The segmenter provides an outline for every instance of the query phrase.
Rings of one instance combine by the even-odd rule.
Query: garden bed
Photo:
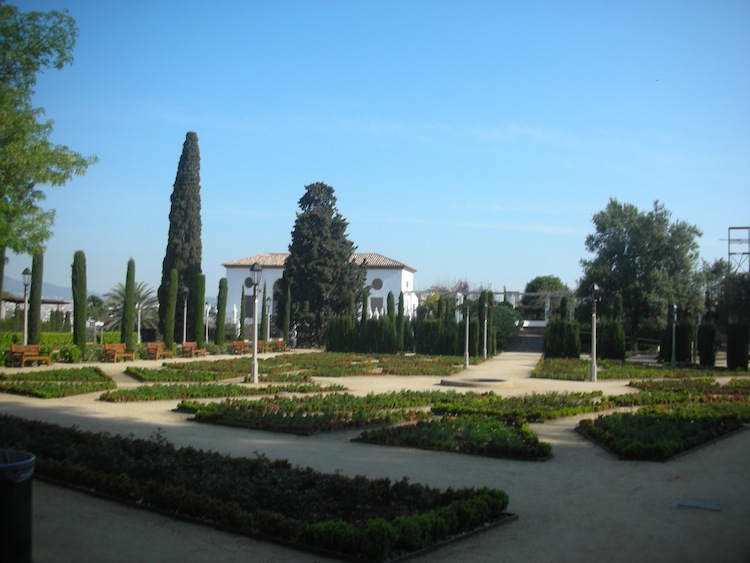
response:
[[[233,457],[188,447],[178,448],[168,443],[158,434],[144,440],[87,432],[0,414],[0,447],[32,451],[37,457],[35,469],[37,477],[71,485],[112,498],[232,530],[236,532],[358,561],[379,561],[395,559],[445,542],[476,530],[486,530],[496,523],[510,520],[507,494],[500,489],[470,488],[441,490],[408,482],[320,473],[310,468],[293,467],[286,461],[274,461],[260,455],[254,458]]]

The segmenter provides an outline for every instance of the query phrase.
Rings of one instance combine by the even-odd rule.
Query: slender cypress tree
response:
[[[241,341],[245,339],[245,327],[246,307],[245,288],[243,284],[241,291],[241,295],[240,314],[239,321],[240,325],[238,337]]]
[[[283,306],[283,337],[285,342],[289,342],[291,330],[291,286],[294,281],[290,279],[286,284],[286,295]]]
[[[165,329],[162,335],[164,339],[165,347],[170,350],[173,348],[175,340],[175,324],[177,304],[179,286],[178,273],[176,269],[172,269],[170,273],[170,278],[168,288],[167,313],[165,320]]]
[[[399,295],[399,299],[397,311],[396,328],[396,335],[397,351],[404,351],[405,347],[405,337],[404,339],[405,323],[404,298],[404,294],[402,290]]]
[[[223,345],[225,341],[226,309],[228,289],[228,282],[226,278],[221,278],[219,282],[217,301],[217,313],[215,330],[214,335],[214,343],[219,346]]]
[[[39,252],[32,255],[32,269],[30,290],[29,297],[28,330],[28,344],[41,344],[41,307],[42,295],[43,273],[43,253]]]
[[[188,288],[191,296],[197,295],[198,276],[201,272],[202,248],[201,235],[200,158],[197,134],[189,131],[186,136],[171,197],[171,207],[169,217],[169,231],[167,245],[162,270],[162,281],[158,291],[159,309],[159,329],[165,333],[168,304],[168,286],[172,269],[177,269],[180,285]],[[202,304],[193,299],[188,305],[187,332],[189,341],[195,340],[196,314],[202,318]],[[182,333],[181,319],[180,326],[175,326],[175,336]],[[198,302],[198,310],[194,307]]]
[[[259,338],[260,340],[264,339],[267,333],[268,329],[268,313],[266,300],[267,298],[266,284],[264,284],[263,289],[262,297],[261,320],[259,327]]]
[[[204,317],[205,313],[204,309],[205,305],[205,275],[199,274],[197,280],[197,285],[194,300],[194,309],[196,313],[194,317],[194,327],[195,339],[198,348],[203,348],[205,345],[205,321]]]
[[[87,290],[86,267],[85,254],[81,249],[74,253],[71,278],[73,302],[73,317],[74,321],[73,330],[73,343],[83,352],[86,347],[87,298]]]
[[[125,343],[127,351],[131,351],[135,350],[134,333],[135,309],[135,264],[134,259],[130,258],[128,262],[127,269],[122,316],[120,341]]]

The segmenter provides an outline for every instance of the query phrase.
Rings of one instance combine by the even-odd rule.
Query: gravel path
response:
[[[548,562],[626,561],[691,562],[721,561],[727,563],[750,561],[750,536],[746,533],[750,515],[750,432],[746,430],[665,463],[619,461],[573,431],[581,416],[532,425],[539,438],[552,444],[553,459],[543,462],[522,462],[400,448],[390,448],[349,442],[357,431],[305,437],[202,425],[187,421],[187,415],[171,412],[177,401],[118,404],[99,402],[96,394],[47,401],[0,394],[0,412],[81,428],[146,437],[160,431],[170,442],[239,455],[260,453],[324,471],[398,479],[440,487],[489,486],[505,489],[510,497],[510,508],[520,519],[415,559],[433,562],[463,561]],[[327,561],[299,551],[228,534],[35,481],[34,486],[34,560],[38,563],[65,561],[90,562]],[[566,391],[602,390],[606,394],[627,393],[626,382],[567,382],[532,379],[528,375],[540,356],[532,352],[506,352],[453,378],[459,381],[484,381],[483,386],[504,395]],[[442,386],[440,377],[378,377],[319,379],[344,384],[357,394],[402,389],[470,389]],[[122,388],[135,384],[120,364],[103,366]],[[681,508],[676,505],[687,498],[710,502],[722,509]],[[154,361],[136,364],[155,366]]]

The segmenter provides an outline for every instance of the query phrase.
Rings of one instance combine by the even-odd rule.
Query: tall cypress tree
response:
[[[165,333],[168,304],[169,277],[173,268],[178,271],[179,285],[187,287],[193,296],[197,295],[198,276],[201,272],[202,248],[201,236],[200,159],[197,134],[189,131],[186,136],[171,197],[171,207],[169,217],[169,231],[165,257],[163,261],[161,284],[158,291],[159,307],[159,327],[161,332]],[[188,305],[187,332],[189,341],[196,340],[195,329],[195,315],[203,316],[201,302],[197,311],[194,305],[197,301],[193,299]],[[177,334],[182,334],[182,319],[179,326],[175,326],[175,340]]]
[[[239,330],[238,339],[243,340],[245,339],[245,328],[246,306],[245,288],[243,284],[241,291],[241,295],[240,312],[239,321],[240,325]]]
[[[221,278],[219,282],[217,301],[217,313],[215,330],[214,335],[214,343],[219,346],[223,345],[225,341],[226,309],[228,290],[228,283],[227,278]]]
[[[85,254],[81,249],[74,253],[71,278],[73,303],[73,343],[83,352],[86,347],[87,298],[87,290],[86,267]]]
[[[203,348],[205,345],[205,308],[205,275],[199,274],[197,278],[197,286],[194,295],[194,306],[193,308],[196,313],[194,316],[194,329],[195,339],[198,348]],[[190,310],[190,305],[187,306]]]
[[[259,339],[264,340],[268,330],[268,317],[267,298],[267,294],[266,283],[263,287],[262,297],[262,301],[261,316],[259,328]]]
[[[177,269],[172,269],[170,273],[170,277],[168,289],[167,307],[165,321],[165,328],[162,334],[166,348],[170,350],[173,348],[175,340],[175,325],[179,284]]]
[[[43,253],[39,252],[32,255],[32,269],[30,291],[29,295],[28,330],[28,344],[40,344],[41,336],[41,307],[42,295],[43,273]]]
[[[134,336],[135,306],[135,264],[134,259],[130,258],[128,262],[127,269],[122,316],[120,341],[126,344],[127,351],[133,351],[135,347]]]
[[[351,260],[356,247],[348,238],[346,231],[348,223],[337,209],[333,188],[323,183],[314,183],[305,187],[305,193],[299,201],[300,210],[297,214],[285,267],[284,278],[305,281],[291,286],[292,319],[299,327],[299,337],[302,341],[318,345],[323,343],[328,318],[346,313],[350,294],[360,292],[364,286],[365,266]]]

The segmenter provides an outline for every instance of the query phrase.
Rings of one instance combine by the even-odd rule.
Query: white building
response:
[[[234,323],[238,323],[243,284],[245,286],[246,314],[252,323],[252,288],[250,268],[256,261],[263,269],[258,289],[259,309],[263,308],[260,302],[265,287],[268,304],[267,310],[271,316],[276,315],[276,304],[280,294],[280,283],[288,253],[265,253],[234,260],[221,264],[226,270],[227,286],[227,305],[226,318]],[[418,298],[414,291],[414,274],[416,270],[402,263],[376,253],[355,253],[352,259],[359,263],[364,263],[367,269],[365,284],[370,287],[369,307],[368,316],[379,315],[385,312],[388,292],[392,292],[397,309],[400,292],[404,294],[404,315],[411,317],[415,315],[418,304]]]

